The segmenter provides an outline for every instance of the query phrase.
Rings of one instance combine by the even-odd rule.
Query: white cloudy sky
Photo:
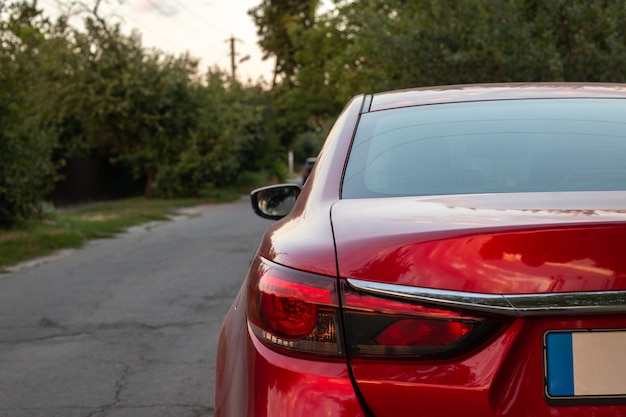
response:
[[[251,56],[237,65],[237,77],[244,82],[249,79],[256,81],[261,77],[268,81],[272,78],[273,60],[262,60],[262,53],[257,44],[256,27],[247,12],[251,8],[259,4],[262,0],[104,0],[101,7],[104,16],[120,20],[125,30],[137,29],[141,32],[144,47],[156,47],[166,52],[177,54],[187,51],[193,56],[201,59],[202,69],[216,65],[226,71],[231,72],[230,47],[230,38],[234,36],[236,54],[238,61],[247,56]],[[52,15],[69,2],[62,0],[39,0],[39,6]],[[88,4],[95,4],[95,0],[83,0]]]

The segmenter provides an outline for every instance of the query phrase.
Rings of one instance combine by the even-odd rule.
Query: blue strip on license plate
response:
[[[544,337],[545,355],[545,388],[547,397],[553,399],[608,398],[621,398],[626,397],[626,331],[561,331],[547,332]]]

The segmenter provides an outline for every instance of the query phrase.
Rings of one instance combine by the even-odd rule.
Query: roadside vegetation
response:
[[[142,225],[157,221],[169,221],[175,216],[193,216],[193,210],[188,210],[201,205],[222,203],[235,201],[248,191],[248,187],[231,187],[207,192],[203,197],[170,199],[147,199],[140,197],[103,202],[98,202],[60,209],[44,205],[41,218],[23,223],[20,227],[9,230],[0,230],[0,273],[10,267],[29,260],[53,254],[61,250],[80,248],[87,242],[94,239],[109,238],[125,231],[132,226]]]
[[[208,190],[227,190],[249,182],[245,177],[251,174],[282,181],[289,174],[287,152],[293,152],[296,172],[305,159],[318,153],[329,130],[345,103],[354,95],[384,90],[436,85],[493,82],[569,81],[626,82],[626,11],[623,0],[412,0],[261,0],[248,13],[256,25],[261,48],[276,65],[272,80],[240,80],[223,68],[200,68],[197,59],[186,54],[175,56],[143,46],[140,33],[124,34],[116,17],[103,15],[102,4],[119,0],[76,0],[65,2],[67,11],[53,20],[42,11],[36,0],[0,0],[0,266],[25,258],[17,252],[35,254],[51,250],[64,240],[69,247],[92,237],[116,232],[98,229],[103,224],[124,228],[127,220],[113,219],[85,226],[73,211],[50,210],[49,195],[65,179],[63,168],[77,158],[97,158],[128,169],[143,188],[143,199],[162,205],[161,217],[181,201],[203,201]]]

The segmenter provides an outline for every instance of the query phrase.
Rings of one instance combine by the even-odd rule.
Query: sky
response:
[[[236,77],[243,82],[250,80],[255,82],[262,78],[266,81],[272,81],[273,59],[262,60],[262,52],[257,43],[256,27],[247,11],[261,3],[261,0],[103,0],[100,7],[101,13],[110,22],[120,21],[126,34],[135,28],[141,33],[143,45],[148,48],[155,47],[165,52],[178,55],[187,51],[194,57],[200,59],[200,68],[203,72],[210,67],[217,66],[230,74],[231,70],[231,38],[235,39]],[[52,16],[72,2],[64,0],[39,0],[38,5]],[[93,7],[95,0],[83,0],[84,3]]]

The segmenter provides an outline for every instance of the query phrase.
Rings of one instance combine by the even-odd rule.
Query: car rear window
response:
[[[486,193],[626,190],[626,99],[525,99],[517,100],[443,104],[386,110],[362,115],[350,153],[343,181],[342,198],[358,198]]]

